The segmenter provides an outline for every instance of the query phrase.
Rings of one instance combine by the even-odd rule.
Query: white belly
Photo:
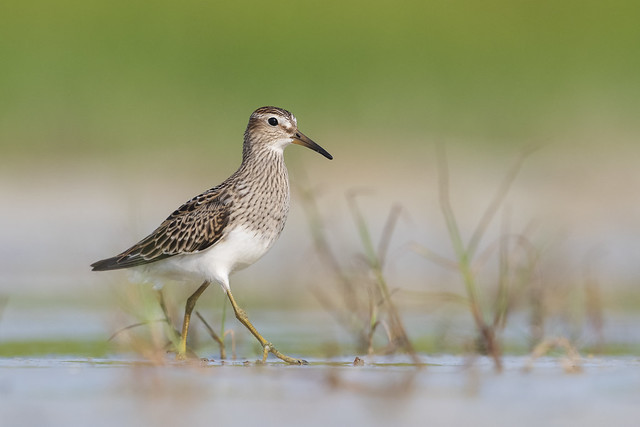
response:
[[[157,285],[155,278],[164,278],[182,281],[204,281],[217,282],[222,285],[224,289],[229,289],[229,275],[233,272],[251,265],[264,255],[276,240],[259,238],[255,233],[242,227],[237,227],[226,235],[224,239],[218,242],[209,248],[197,253],[175,256],[153,263],[141,266],[139,272],[144,274],[148,274],[155,277],[150,279]]]

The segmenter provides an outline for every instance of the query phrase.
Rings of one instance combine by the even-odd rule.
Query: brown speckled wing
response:
[[[192,253],[201,251],[213,245],[222,237],[224,230],[228,223],[232,198],[224,189],[214,188],[188,201],[170,215],[154,232],[127,250],[114,257],[95,262],[91,265],[95,271],[121,269],[150,263],[176,255]]]

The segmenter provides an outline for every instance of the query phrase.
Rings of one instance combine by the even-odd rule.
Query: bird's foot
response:
[[[182,347],[178,344],[175,348],[175,361],[191,361],[200,359],[198,355],[191,349]]]
[[[263,356],[262,363],[266,363],[267,357],[269,353],[271,353],[288,364],[295,365],[308,365],[308,362],[306,360],[293,358],[285,355],[278,351],[273,344],[269,343],[265,343],[263,347]]]

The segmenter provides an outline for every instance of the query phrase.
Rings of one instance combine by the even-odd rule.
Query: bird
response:
[[[287,110],[270,105],[256,109],[250,116],[244,137],[241,165],[235,172],[220,184],[192,198],[175,210],[149,235],[119,254],[90,264],[93,271],[105,271],[121,269],[130,269],[152,280],[170,279],[201,284],[186,301],[181,336],[176,349],[176,359],[186,359],[186,345],[191,315],[198,299],[211,283],[219,284],[230,302],[238,321],[247,328],[262,346],[262,361],[266,362],[269,353],[289,364],[307,364],[304,360],[286,356],[260,334],[250,321],[245,311],[239,307],[230,289],[229,278],[231,274],[256,262],[270,249],[283,231],[290,206],[290,194],[288,174],[284,159],[284,149],[291,144],[304,146],[332,160],[332,155],[298,129],[296,117]]]

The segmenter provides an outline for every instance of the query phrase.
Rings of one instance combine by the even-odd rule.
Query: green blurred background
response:
[[[594,1],[378,1],[274,2],[254,1],[222,2],[190,1],[183,2],[11,1],[3,2],[0,19],[0,142],[5,158],[57,154],[107,154],[118,150],[143,156],[146,150],[195,148],[219,155],[222,149],[235,149],[249,113],[260,105],[273,104],[294,110],[305,128],[321,129],[325,135],[353,137],[351,144],[367,145],[370,139],[383,146],[383,141],[429,136],[461,138],[475,144],[510,144],[525,138],[548,138],[558,133],[588,134],[595,129],[637,133],[640,102],[639,2],[619,0],[605,3]]]
[[[335,156],[333,163],[298,147],[287,150],[288,162],[296,185],[302,181],[322,190],[321,209],[331,225],[329,231],[347,260],[360,248],[343,195],[354,188],[370,187],[375,195],[362,203],[377,239],[389,207],[398,201],[412,218],[399,231],[391,252],[397,256],[389,274],[393,286],[442,286],[461,292],[460,283],[424,266],[425,262],[400,249],[414,238],[448,255],[452,253],[438,209],[433,142],[449,143],[454,195],[465,237],[469,235],[511,160],[522,146],[536,142],[545,146],[528,162],[510,200],[514,231],[535,220],[545,225],[544,242],[564,242],[549,258],[566,269],[567,282],[578,282],[594,248],[608,254],[599,257],[596,270],[607,289],[631,288],[634,298],[620,297],[618,307],[630,304],[637,310],[640,248],[639,160],[640,110],[640,3],[636,1],[377,1],[272,2],[242,0],[234,2],[183,1],[3,1],[0,7],[0,186],[3,208],[0,214],[0,297],[8,298],[0,338],[13,326],[20,325],[9,338],[22,334],[28,322],[44,323],[34,312],[19,317],[20,308],[70,304],[86,306],[106,293],[102,283],[122,282],[121,277],[90,274],[87,264],[121,250],[152,230],[176,205],[227,177],[238,165],[242,135],[250,112],[263,105],[277,105],[295,112],[301,129]],[[264,261],[233,279],[250,305],[252,292],[265,300],[310,298],[304,288],[320,270],[295,190],[294,207],[284,236]],[[271,283],[262,287],[243,286],[256,281]],[[280,293],[293,281],[301,287]]]

